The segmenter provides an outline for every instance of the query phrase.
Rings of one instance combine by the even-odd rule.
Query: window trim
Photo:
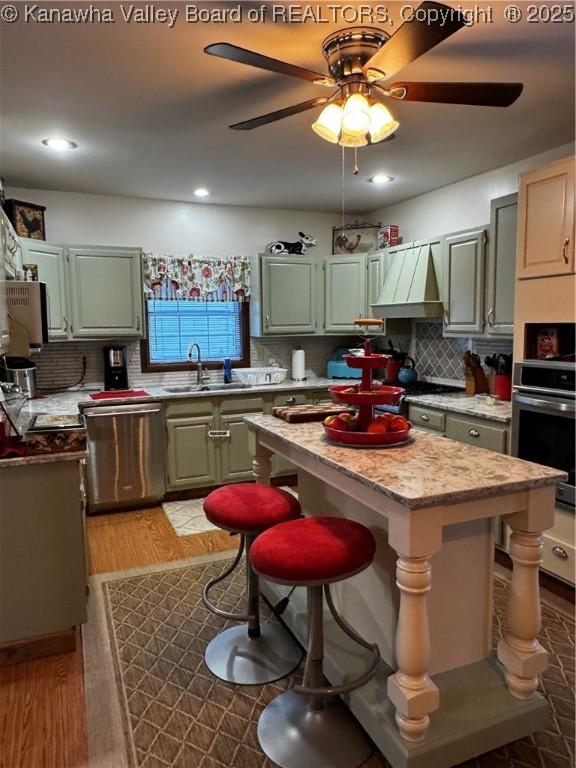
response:
[[[151,363],[148,342],[149,331],[147,306],[144,301],[145,331],[147,335],[140,340],[141,373],[154,373],[169,372],[196,371],[196,362],[160,363]],[[249,301],[242,302],[241,325],[243,356],[240,360],[232,361],[232,368],[239,368],[250,367],[250,336]],[[217,370],[222,368],[224,360],[203,362],[204,367],[209,370]]]

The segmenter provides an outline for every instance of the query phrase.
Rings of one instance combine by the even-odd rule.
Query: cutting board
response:
[[[347,411],[352,413],[354,409],[349,409],[337,404],[323,404],[319,405],[305,404],[304,405],[282,406],[273,407],[272,412],[273,415],[290,423],[299,423],[315,421],[323,421],[328,415],[336,415]]]

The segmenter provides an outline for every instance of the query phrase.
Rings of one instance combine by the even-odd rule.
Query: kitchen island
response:
[[[538,675],[546,668],[547,654],[537,640],[540,623],[538,568],[541,558],[542,532],[553,525],[555,485],[565,477],[561,472],[415,430],[409,444],[388,449],[353,449],[327,443],[321,423],[289,424],[270,416],[245,417],[251,431],[254,475],[259,482],[269,483],[272,454],[279,454],[298,467],[300,500],[307,515],[341,515],[362,522],[372,530],[378,545],[373,567],[334,588],[336,604],[346,619],[370,641],[379,643],[383,664],[374,680],[351,694],[347,703],[394,768],[439,768],[457,764],[545,726],[548,706],[537,690]],[[493,518],[504,517],[512,529],[510,552],[514,563],[505,637],[498,645],[496,658],[492,651]],[[357,674],[367,662],[362,652],[347,645],[335,627],[328,622],[326,672],[333,685]],[[294,595],[283,618],[302,641],[306,634],[306,613],[302,594]],[[274,602],[288,590],[264,581],[262,591]]]

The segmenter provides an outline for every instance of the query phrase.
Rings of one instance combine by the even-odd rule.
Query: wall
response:
[[[518,175],[531,169],[565,157],[574,154],[574,145],[569,143],[540,154],[506,166],[472,177],[400,203],[381,208],[367,215],[365,220],[398,225],[400,234],[404,242],[435,236],[488,224],[490,219],[490,200],[518,191]]]
[[[139,246],[145,250],[165,253],[221,256],[230,255],[250,256],[263,250],[267,243],[275,239],[296,240],[299,231],[310,233],[319,240],[315,253],[323,255],[331,252],[332,227],[341,224],[341,217],[335,214],[213,205],[205,203],[190,203],[30,189],[8,188],[7,196],[46,206],[46,233],[48,242],[87,245]]]

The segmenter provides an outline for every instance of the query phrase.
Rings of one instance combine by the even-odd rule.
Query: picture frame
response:
[[[381,224],[373,224],[366,222],[360,222],[356,220],[341,227],[333,227],[333,248],[332,250],[334,255],[347,255],[352,254],[365,253],[378,250],[379,246],[378,241],[378,235]]]
[[[15,231],[18,236],[38,240],[46,240],[45,223],[45,213],[46,207],[36,204],[13,199],[9,199],[4,202],[3,208]]]

